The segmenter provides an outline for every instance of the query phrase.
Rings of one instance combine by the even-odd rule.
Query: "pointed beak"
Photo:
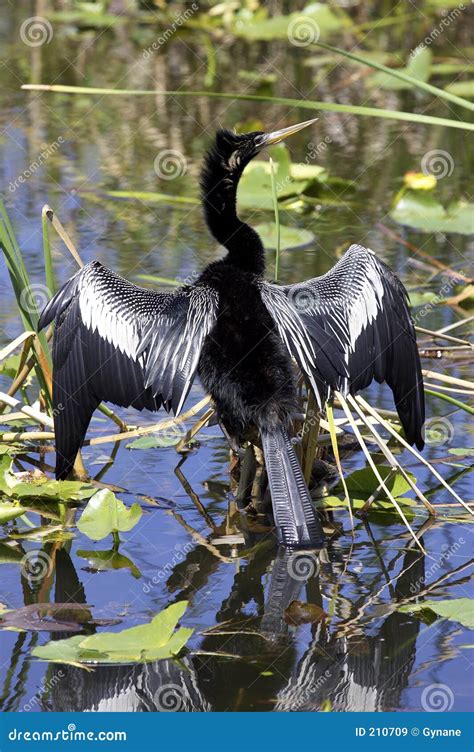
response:
[[[280,142],[284,140],[288,137],[311,125],[319,119],[314,117],[314,119],[308,120],[280,130],[265,134],[259,137],[256,144],[260,149]]]

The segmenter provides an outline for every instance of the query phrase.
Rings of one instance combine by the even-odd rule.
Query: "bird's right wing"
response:
[[[202,284],[168,293],[155,292],[134,285],[97,262],[92,262],[81,269],[48,303],[41,316],[39,329],[55,321],[56,326],[53,343],[53,395],[57,456],[57,475],[64,478],[71,468],[94,410],[103,399],[118,405],[157,410],[162,405],[178,414],[182,407],[193,381],[202,345],[215,320],[218,302],[216,291]]]

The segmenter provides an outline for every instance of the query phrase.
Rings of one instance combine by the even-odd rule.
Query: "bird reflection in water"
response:
[[[386,617],[364,621],[360,618],[367,608],[371,593],[381,589],[384,583],[394,601],[413,595],[424,587],[424,553],[410,543],[397,554],[398,562],[391,562],[392,572],[398,566],[398,575],[390,578],[383,564],[364,581],[347,559],[338,540],[333,540],[323,552],[277,550],[264,542],[255,546],[245,558],[241,558],[230,589],[216,613],[216,625],[204,631],[190,653],[180,661],[166,660],[135,666],[101,666],[90,672],[68,666],[50,666],[53,673],[61,671],[61,681],[50,683],[51,688],[42,709],[52,711],[72,711],[195,712],[253,710],[268,711],[316,711],[329,708],[335,711],[381,711],[399,708],[401,692],[407,687],[415,659],[420,622],[417,618],[392,610],[388,603]],[[175,566],[166,583],[171,602],[187,599],[198,603],[212,587],[222,565],[209,546],[197,545]],[[73,593],[85,599],[85,594],[67,553],[63,550],[57,564],[55,600],[62,603]],[[328,596],[334,594],[334,614],[330,629],[327,611],[331,609]],[[344,596],[345,587],[351,595],[350,600]],[[356,546],[351,555],[358,559]]]

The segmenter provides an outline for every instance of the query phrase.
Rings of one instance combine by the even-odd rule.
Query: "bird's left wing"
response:
[[[369,385],[373,379],[379,382],[387,381],[393,392],[396,406],[408,441],[423,447],[421,431],[424,421],[424,398],[421,368],[414,329],[407,304],[408,296],[402,284],[389,268],[368,249],[358,245],[352,245],[331,270],[324,275],[298,284],[282,287],[268,283],[262,283],[262,298],[274,319],[280,334],[308,378],[316,377],[331,389],[354,393]],[[304,336],[309,337],[314,351],[313,358],[301,357],[295,345],[295,335],[297,343]]]

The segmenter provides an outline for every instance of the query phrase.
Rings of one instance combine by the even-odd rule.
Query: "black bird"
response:
[[[94,260],[85,266],[46,304],[38,328],[56,322],[53,346],[53,393],[56,446],[56,478],[63,479],[69,475],[93,413],[102,400],[140,409],[181,411],[196,373],[215,404],[220,424],[233,443],[241,443],[251,431],[259,430],[265,457],[279,542],[289,546],[321,545],[322,533],[288,432],[296,405],[294,359],[322,405],[334,389],[353,394],[375,380],[389,383],[407,440],[423,448],[424,399],[420,363],[405,289],[395,274],[367,248],[353,244],[328,273],[305,282],[282,286],[264,280],[265,257],[263,244],[257,232],[239,218],[236,208],[237,184],[247,164],[265,148],[315,122],[311,120],[273,133],[252,132],[240,135],[220,129],[205,160],[201,178],[202,200],[206,222],[214,238],[228,250],[226,256],[209,264],[194,283],[167,294],[137,287]]]

